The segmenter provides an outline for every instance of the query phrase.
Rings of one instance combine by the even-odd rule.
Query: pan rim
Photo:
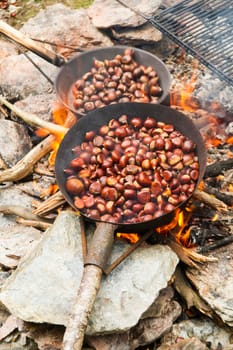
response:
[[[56,95],[61,103],[67,108],[78,116],[82,117],[83,115],[78,113],[78,111],[71,105],[72,101],[69,100],[69,96],[66,103],[65,99],[61,95],[60,89],[61,80],[66,68],[70,66],[76,62],[79,59],[84,62],[86,57],[94,60],[95,56],[99,57],[99,54],[106,52],[107,53],[111,53],[111,51],[117,50],[121,53],[126,49],[133,49],[136,54],[143,55],[149,58],[159,65],[160,69],[157,73],[158,73],[160,80],[162,77],[160,74],[162,70],[164,75],[165,73],[164,87],[162,95],[158,98],[158,104],[164,101],[168,95],[172,80],[171,75],[167,66],[159,57],[148,51],[138,48],[132,46],[122,45],[115,45],[103,47],[93,48],[77,54],[70,58],[60,70],[57,75],[55,79],[55,89]],[[82,72],[82,74],[77,76],[77,80],[78,79],[89,70],[86,70]],[[118,53],[115,52],[112,57],[113,57]],[[71,85],[70,87],[69,93],[70,95]]]
[[[89,113],[78,121],[67,133],[64,138],[58,150],[55,162],[55,174],[58,185],[68,203],[77,211],[79,210],[75,207],[72,199],[71,198],[72,196],[68,194],[65,189],[65,196],[63,191],[61,189],[65,187],[60,185],[61,181],[60,166],[58,163],[58,161],[62,156],[61,152],[63,151],[65,139],[68,140],[69,135],[75,132],[75,128],[81,132],[84,132],[79,127],[88,122],[90,118],[91,120],[96,113],[101,114],[103,111],[112,112],[112,110],[126,108],[132,108],[132,110],[137,111],[137,108],[140,106],[142,110],[147,107],[157,113],[162,110],[167,113],[171,113],[177,117],[175,118],[183,117],[187,124],[192,126],[194,134],[199,137],[198,144],[195,140],[196,145],[199,147],[199,151],[197,149],[197,154],[201,149],[202,153],[198,155],[199,171],[199,176],[195,186],[194,190],[190,196],[184,201],[177,206],[173,211],[166,213],[160,217],[140,223],[127,223],[121,222],[115,225],[124,228],[125,227],[130,226],[132,232],[136,227],[144,224],[149,225],[150,223],[154,225],[155,219],[158,224],[160,220],[166,224],[166,217],[168,222],[171,221],[171,215],[177,210],[175,209],[181,208],[190,200],[193,195],[193,193],[202,179],[204,175],[206,164],[206,159],[207,157],[205,144],[201,134],[197,127],[190,118],[181,112],[173,109],[167,106],[147,103],[148,104],[143,103],[129,102],[127,103],[115,104],[103,107]],[[100,222],[104,222],[114,224],[116,224],[111,222],[90,218],[80,211],[81,215],[85,217],[89,221]],[[136,112],[131,112],[131,114],[136,115]],[[177,130],[176,124],[173,124],[175,127]],[[159,118],[154,118],[159,121]],[[148,116],[147,112],[145,116]],[[111,113],[111,119],[113,116]],[[63,170],[66,168],[64,166]],[[118,113],[125,114],[120,112]]]

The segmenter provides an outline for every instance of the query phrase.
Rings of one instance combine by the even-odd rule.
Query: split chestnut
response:
[[[148,220],[152,220],[173,210],[183,202],[187,200],[194,191],[199,176],[198,159],[196,153],[196,146],[193,141],[174,128],[173,124],[167,124],[149,116],[144,120],[139,117],[128,118],[127,115],[122,115],[117,119],[111,119],[107,124],[102,126],[96,131],[88,131],[85,135],[84,141],[73,148],[74,158],[70,161],[69,166],[65,171],[67,175],[66,184],[66,191],[72,195],[75,207],[81,211],[84,215],[93,219],[115,223],[139,223]]]

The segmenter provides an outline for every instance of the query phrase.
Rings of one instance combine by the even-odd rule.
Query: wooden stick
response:
[[[52,148],[52,143],[55,139],[54,135],[50,135],[28,152],[26,156],[19,161],[16,165],[11,168],[4,170],[0,173],[0,183],[2,182],[17,181],[24,178],[25,177],[31,173],[32,173],[35,163],[48,153]]]
[[[231,236],[228,236],[218,240],[216,240],[216,242],[209,244],[205,246],[201,247],[198,248],[198,253],[202,254],[203,253],[216,249],[225,245],[229,244],[233,242],[233,235],[229,235]]]
[[[215,196],[211,195],[204,191],[197,189],[196,189],[193,194],[193,197],[198,200],[202,202],[208,206],[218,211],[225,211],[225,213],[228,209],[227,205],[223,202],[216,198]]]
[[[16,215],[21,217],[27,220],[40,221],[44,222],[45,223],[50,223],[51,225],[51,220],[47,219],[40,218],[40,217],[32,213],[26,208],[22,207],[18,205],[0,205],[0,212],[5,214],[8,215]]]
[[[218,161],[215,162],[207,166],[204,176],[204,178],[213,177],[215,177],[223,173],[224,169],[225,170],[233,169],[233,158],[229,158],[229,159]]]
[[[193,249],[189,249],[182,246],[176,242],[172,239],[168,239],[167,238],[166,243],[178,256],[182,262],[191,267],[198,268],[200,267],[196,264],[196,262],[201,263],[209,262],[213,262],[217,261],[217,259],[213,257],[209,257],[199,254]]]
[[[206,304],[194,290],[185,277],[184,270],[183,272],[179,266],[177,266],[175,273],[174,286],[178,293],[183,297],[186,302],[188,309],[189,309],[194,306],[195,307],[201,312],[211,317],[212,317],[213,313],[211,308]]]
[[[34,210],[33,213],[37,215],[42,216],[47,214],[52,211],[52,210],[57,208],[63,204],[67,202],[66,201],[64,197],[60,191],[57,191],[56,193],[51,196]]]
[[[44,231],[46,230],[52,226],[52,223],[48,223],[43,221],[27,220],[22,218],[18,218],[17,217],[16,222],[21,224],[25,226],[28,226],[37,228]]]
[[[136,243],[132,245],[118,258],[114,261],[111,265],[104,269],[104,274],[107,275],[113,270],[123,261],[134,251],[147,239],[154,233],[154,230],[149,230],[151,231],[148,231],[144,234],[141,237]]]
[[[87,241],[85,231],[85,225],[84,220],[82,216],[80,216],[81,233],[81,237],[82,247],[83,260],[85,261],[85,259],[87,255]]]
[[[89,318],[98,292],[100,288],[102,274],[112,250],[114,239],[114,233],[117,228],[117,225],[103,222],[98,222],[96,225],[96,229],[90,242],[88,249],[88,253],[84,263],[84,269],[80,285],[68,320],[66,329],[63,340],[63,350],[81,350],[82,348],[85,333]]]
[[[65,59],[54,52],[44,47],[44,46],[34,42],[34,41],[27,37],[22,33],[1,20],[0,21],[0,32],[17,43],[18,43],[24,47],[38,55],[49,62],[59,67],[65,63]]]
[[[63,350],[81,350],[82,346],[88,319],[94,304],[96,296],[98,292],[100,285],[102,275],[102,271],[100,267],[93,265],[87,265],[84,267],[84,271],[77,298],[78,302],[75,302],[72,312],[73,316],[69,319],[63,341]],[[79,325],[79,327],[76,326]]]
[[[32,126],[43,128],[55,135],[58,134],[65,134],[68,130],[68,128],[66,128],[57,124],[45,121],[34,114],[23,111],[14,105],[7,101],[4,97],[0,95],[0,103],[6,106],[7,107],[26,123]]]

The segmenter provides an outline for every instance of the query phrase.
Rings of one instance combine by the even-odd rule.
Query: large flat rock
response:
[[[69,52],[68,46],[72,46],[73,48],[86,50],[98,46],[98,47],[105,46],[111,46],[112,44],[111,40],[94,26],[87,14],[87,10],[83,9],[71,9],[60,3],[59,3],[46,7],[46,9],[40,11],[37,15],[26,22],[21,29],[22,32],[34,38],[50,42],[57,45],[57,48],[52,45],[52,49],[56,49],[59,54],[63,54],[67,56]]]
[[[186,273],[188,277],[192,282],[197,289],[200,295],[210,306],[223,321],[225,323],[232,327],[233,325],[233,244],[229,244],[226,246],[215,250],[214,256],[218,259],[216,262],[211,262],[203,265],[201,269],[197,269],[189,268]]]
[[[79,217],[75,214],[70,212],[62,212],[57,218],[52,228],[47,231],[43,238],[33,251],[22,261],[16,270],[3,286],[0,295],[0,301],[9,309],[11,313],[27,321],[40,323],[45,322],[56,324],[66,325],[69,314],[72,308],[83,270],[83,264],[81,238],[81,230]],[[166,246],[154,245],[139,248],[107,276],[103,278],[100,290],[97,297],[87,330],[87,334],[110,333],[127,330],[136,324],[142,315],[156,299],[161,289],[165,288],[173,273],[178,262],[177,255]],[[128,245],[119,241],[114,244],[111,260],[116,258]]]
[[[93,24],[98,28],[107,28],[116,26],[127,27],[136,27],[146,22],[146,21],[143,17],[138,15],[133,11],[125,6],[121,4],[116,0],[95,0],[93,4],[88,8],[88,14],[92,20]],[[149,1],[145,0],[129,0],[124,2],[131,8],[141,12],[145,15],[150,17],[154,15],[162,1],[160,0],[153,0]]]

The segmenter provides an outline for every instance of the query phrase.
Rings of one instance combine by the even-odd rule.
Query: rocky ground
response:
[[[59,350],[69,311],[72,307],[82,271],[83,260],[81,245],[82,233],[80,217],[63,204],[61,212],[56,210],[45,217],[32,216],[32,212],[37,208],[53,193],[48,191],[54,183],[53,167],[49,166],[47,155],[35,164],[34,172],[18,180],[11,178],[2,180],[4,172],[18,164],[41,140],[34,132],[35,128],[24,123],[13,113],[1,105],[0,110],[0,163],[1,169],[0,216],[0,282],[1,286],[0,299],[0,350]],[[185,265],[168,245],[146,243],[139,248],[104,279],[89,323],[85,343],[85,349],[106,350],[125,350],[142,349],[159,350],[212,349],[232,349],[233,322],[232,293],[233,288],[232,273],[233,266],[232,243],[205,255],[210,258],[217,257],[217,261],[207,262],[197,268]],[[101,46],[111,46],[117,43],[139,46],[156,54],[165,60],[173,77],[171,91],[179,91],[196,72],[197,78],[194,84],[199,85],[198,96],[205,106],[211,100],[218,100],[224,107],[221,111],[231,110],[231,100],[223,92],[223,88],[214,89],[215,95],[203,95],[206,90],[200,82],[208,75],[207,70],[190,57],[183,54],[174,44],[162,37],[158,31],[149,27],[133,14],[115,9],[116,4],[112,1],[105,2],[96,0],[90,8],[75,10],[61,4],[48,6],[21,26],[22,33],[55,43],[57,52],[69,56],[75,53],[71,50],[60,46],[61,41],[67,46],[71,44],[84,50]],[[6,98],[24,111],[34,113],[47,121],[52,119],[52,111],[56,97],[51,84],[16,47],[3,40],[1,44],[0,69],[0,91]],[[54,82],[59,69],[33,54],[28,54]],[[223,220],[228,221],[225,226],[217,221],[223,236],[232,234],[231,204]],[[118,256],[128,248],[128,243],[119,241],[115,244],[111,259]],[[230,190],[232,182],[232,168],[225,173],[224,184]],[[221,145],[217,153],[219,158],[232,157],[231,149],[226,153]],[[201,205],[201,212],[209,214],[204,219],[210,227],[212,221],[206,206]],[[210,147],[208,161],[216,157],[216,148]],[[152,13],[161,1],[153,1],[148,9]],[[228,134],[223,138],[230,137],[233,133],[228,119]],[[88,225],[88,237],[93,231],[93,225]],[[218,79],[205,79],[219,85]],[[230,95],[231,88],[223,86]],[[215,231],[217,226],[211,226]]]

